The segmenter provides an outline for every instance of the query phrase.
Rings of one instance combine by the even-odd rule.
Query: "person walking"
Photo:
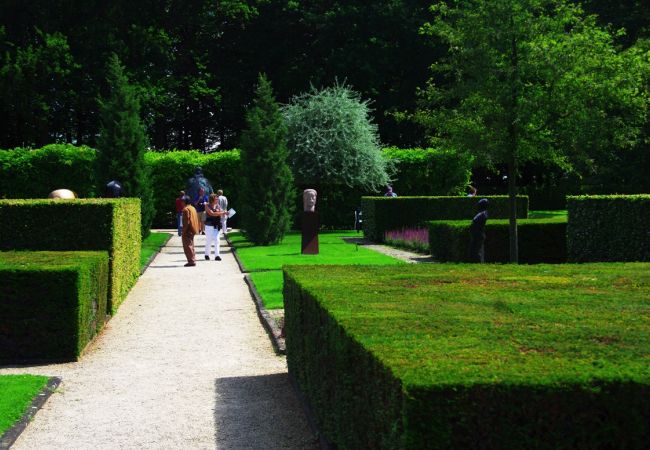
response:
[[[397,195],[393,190],[392,186],[387,186],[386,191],[386,192],[384,195],[384,197],[389,197],[394,198],[392,197],[397,197]]]
[[[175,201],[175,207],[177,215],[177,226],[178,236],[181,236],[182,232],[182,212],[185,206],[183,199],[185,195],[185,191],[181,190],[179,197]]]
[[[215,246],[215,261],[221,261],[220,252],[220,241],[219,237],[220,229],[220,219],[227,213],[221,209],[218,203],[218,198],[216,193],[210,194],[208,203],[205,208],[206,216],[205,232],[206,238],[205,250],[204,252],[206,260],[210,260],[210,256],[212,244]]]
[[[184,252],[188,261],[185,265],[185,267],[196,265],[194,245],[194,236],[200,231],[200,224],[197,212],[193,205],[190,197],[186,195],[183,199],[185,206],[182,212],[182,241]]]
[[[470,262],[483,263],[485,259],[484,250],[484,244],[486,236],[485,231],[485,227],[488,217],[487,209],[488,207],[488,201],[486,198],[482,198],[477,202],[478,212],[474,217],[470,229],[471,238],[470,247]]]
[[[228,211],[228,201],[227,197],[223,193],[222,189],[217,190],[218,199],[217,199],[220,210],[226,212]],[[221,225],[221,231],[224,237],[226,236],[227,232],[227,224],[228,214],[223,214],[220,219]]]

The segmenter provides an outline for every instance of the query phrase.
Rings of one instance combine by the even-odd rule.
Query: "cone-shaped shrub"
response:
[[[292,174],[287,162],[288,154],[286,143],[286,128],[278,105],[274,97],[271,85],[264,75],[260,74],[256,95],[253,104],[246,117],[247,128],[242,134],[241,142],[242,180],[242,225],[249,240],[259,245],[266,245],[278,243],[290,228],[295,198]]]

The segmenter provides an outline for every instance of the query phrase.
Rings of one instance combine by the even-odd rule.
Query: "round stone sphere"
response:
[[[50,199],[76,199],[77,197],[76,193],[70,190],[66,189],[58,189],[53,191],[48,195],[49,200]]]

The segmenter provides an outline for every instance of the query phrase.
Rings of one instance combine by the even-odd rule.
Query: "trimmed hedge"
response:
[[[365,237],[374,241],[381,242],[386,231],[416,226],[431,220],[459,220],[471,218],[476,214],[478,197],[468,197],[430,196],[428,197],[399,197],[395,198],[377,197],[362,197],[361,204],[363,215],[363,229]],[[490,218],[508,218],[508,196],[485,196],[490,200],[489,210]],[[517,196],[517,217],[526,218],[528,214],[528,196]]]
[[[407,449],[517,449],[524,448],[547,449],[645,449],[650,441],[650,352],[650,331],[644,318],[650,314],[650,263],[574,265],[409,265],[393,271],[382,267],[291,266],[284,269],[285,322],[288,368],[311,406],[321,430],[339,449],[376,448]]]
[[[85,146],[79,147],[67,144],[53,144],[37,149],[18,148],[11,150],[0,150],[0,198],[46,198],[51,191],[58,189],[69,189],[75,192],[82,198],[95,197],[94,165],[96,154],[95,150]]]
[[[569,221],[567,231],[567,249],[569,262],[619,261],[650,261],[650,195],[600,195],[596,196],[567,196],[567,204]]]
[[[565,217],[556,219],[522,219],[517,221],[518,227],[519,263],[563,263],[567,261],[566,250],[566,233],[567,221]],[[445,262],[469,262],[470,230],[471,221],[428,221],[429,235],[429,251],[437,260]],[[489,219],[486,225],[485,262],[509,262],[509,221],[504,219],[498,220]]]
[[[107,250],[110,257],[108,312],[113,315],[140,275],[139,263],[141,243],[140,226],[140,200],[128,198],[116,199],[46,200],[0,200],[0,250]]]
[[[103,195],[103,185],[95,187],[94,172],[95,150],[87,147],[78,147],[68,144],[52,144],[39,149],[26,149],[0,150],[0,198],[45,198],[53,189],[64,188],[73,189],[82,199]],[[193,175],[196,166],[201,166],[215,189],[222,188],[231,205],[237,210],[241,170],[239,150],[203,154],[195,151],[146,152],[145,162],[151,170],[156,214],[153,223],[155,227],[175,227],[175,199],[178,195],[178,191],[185,188],[187,180]],[[404,149],[388,148],[383,153],[396,168],[396,179],[392,184],[399,195],[446,195],[461,192],[468,183],[471,163],[468,159],[457,156],[453,152],[433,149]],[[318,206],[323,226],[329,228],[353,228],[353,211],[359,204],[361,196],[367,193],[345,186],[332,186],[325,179],[320,186],[305,186],[320,189]],[[300,191],[296,199],[298,211],[302,211],[302,199]],[[236,214],[229,223],[236,227],[239,218]]]
[[[44,359],[51,360],[77,360],[86,346],[104,325],[106,317],[109,257],[107,252],[0,252],[0,356],[0,360]]]
[[[224,195],[228,198],[230,206],[237,210],[239,202],[240,164],[240,158],[238,150],[203,154],[197,151],[148,152],[145,156],[145,160],[151,171],[152,184],[154,188],[154,200],[156,213],[154,220],[154,227],[176,227],[175,199],[179,196],[179,191],[186,189],[187,180],[192,177],[197,166],[202,167],[204,175],[210,182],[214,190],[223,189]],[[240,217],[236,215],[228,221],[228,225],[235,228]]]

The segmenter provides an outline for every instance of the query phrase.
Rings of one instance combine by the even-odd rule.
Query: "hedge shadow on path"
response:
[[[267,375],[219,378],[215,380],[215,410],[214,414],[216,443],[218,448],[237,449],[264,448],[273,448],[315,450],[321,448],[317,436],[311,432],[301,403],[292,387],[287,372]],[[297,411],[300,417],[295,417]]]

